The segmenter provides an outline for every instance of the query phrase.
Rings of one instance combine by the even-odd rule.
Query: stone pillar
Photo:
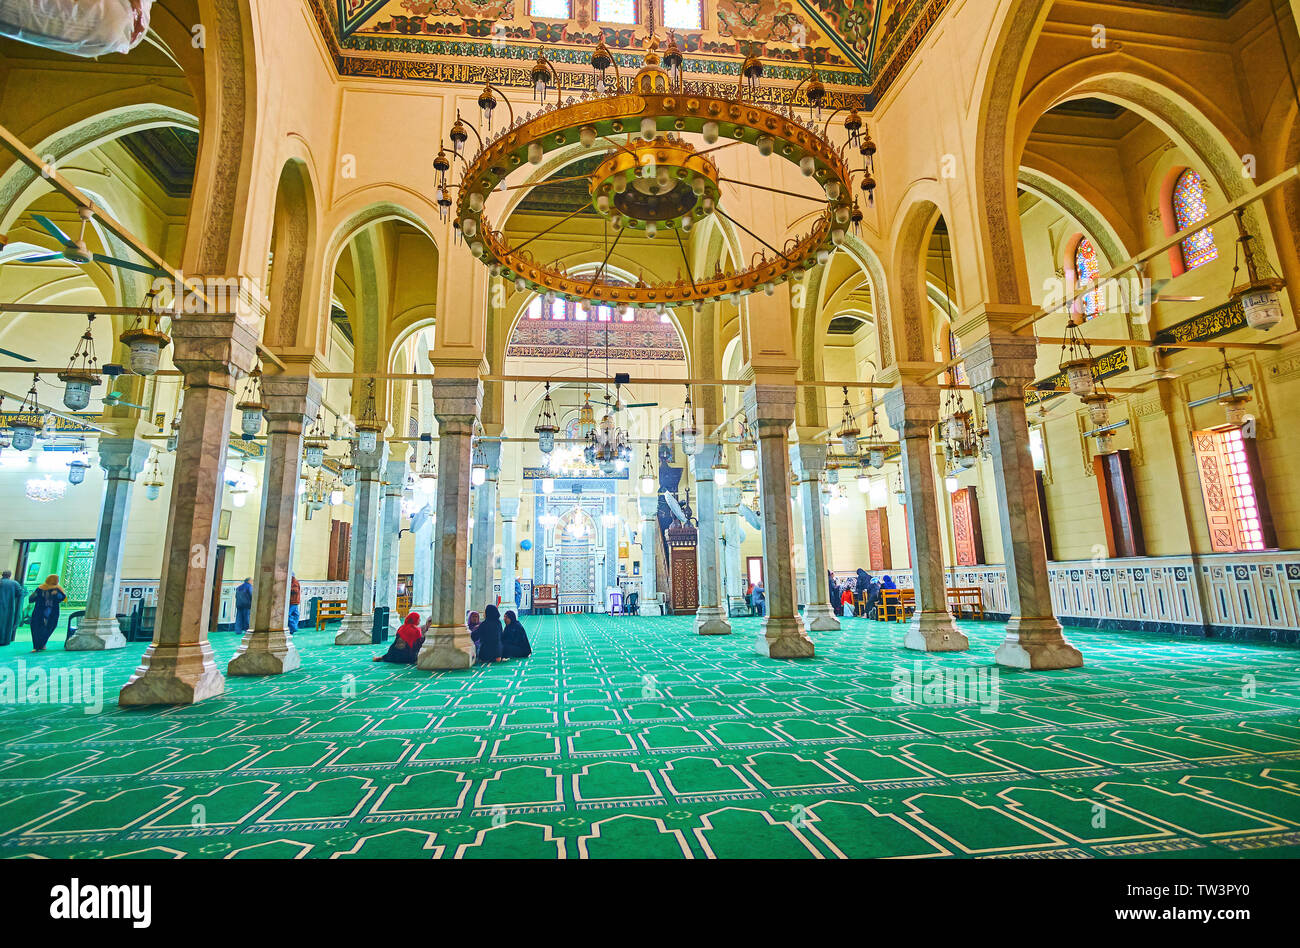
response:
[[[335,645],[372,645],[373,610],[375,603],[377,544],[380,528],[382,477],[388,454],[388,445],[381,441],[374,453],[357,455],[357,481],[354,491],[354,504],[349,565],[348,614],[341,623],[335,639]]]
[[[470,608],[481,612],[487,604],[494,603],[493,592],[495,539],[499,469],[502,444],[499,440],[479,439],[478,448],[487,465],[485,483],[472,488],[474,519],[472,558],[470,566]]]
[[[650,495],[639,495],[638,500],[638,508],[642,519],[640,540],[641,552],[641,615],[647,615],[647,604],[658,594],[657,581],[657,545],[659,541],[657,516],[659,497],[657,493]]]
[[[295,540],[297,490],[301,465],[303,432],[316,416],[324,391],[318,380],[305,376],[271,376],[263,378],[262,391],[267,404],[266,419],[267,434],[263,476],[262,515],[257,544],[252,625],[228,666],[228,676],[253,676],[282,674],[300,667],[300,658],[292,637],[287,630],[288,604]]]
[[[240,377],[250,372],[256,362],[257,330],[254,321],[232,314],[194,315],[176,319],[171,327],[175,363],[184,376],[185,396],[175,461],[159,591],[154,638],[136,671],[120,692],[119,705],[191,704],[223,693],[225,684],[207,637],[212,595],[212,575],[235,388]]]
[[[516,608],[514,597],[514,585],[516,578],[515,558],[517,549],[516,526],[521,500],[516,496],[508,497],[503,495],[498,498],[502,523],[502,556],[501,579],[501,597],[505,605],[503,611]]]
[[[401,507],[408,467],[405,458],[400,455],[395,459],[391,453],[384,467],[385,474],[382,486],[381,515],[379,533],[376,590],[376,605],[389,608],[389,626],[395,630],[401,623],[405,616],[396,616],[401,523],[402,517]],[[401,455],[406,451],[402,447]]]
[[[984,399],[991,442],[1011,615],[1006,639],[996,652],[996,662],[1007,667],[1043,670],[1082,667],[1082,654],[1066,640],[1054,615],[1034,466],[1031,458],[1024,394],[1025,387],[1034,381],[1037,345],[1033,337],[1022,336],[993,326],[989,335],[972,345],[966,352],[966,367],[972,386]]]
[[[912,572],[915,597],[915,611],[904,638],[904,647],[926,651],[957,651],[969,649],[968,639],[958,628],[948,607],[944,571],[943,541],[941,537],[933,461],[932,430],[939,420],[941,392],[936,386],[904,383],[886,393],[884,402],[890,425],[900,436],[902,478],[907,492],[907,524],[912,554]]]
[[[829,602],[829,591],[827,579],[827,560],[819,488],[819,475],[825,470],[828,447],[825,443],[801,443],[792,449],[792,461],[797,459],[807,574],[808,594],[804,615],[805,626],[810,631],[835,631],[841,628],[834,605]]]
[[[801,658],[814,656],[814,645],[806,634],[798,613],[792,547],[793,518],[789,501],[789,452],[788,435],[795,418],[795,387],[788,385],[757,382],[745,390],[744,401],[746,416],[754,420],[758,436],[760,503],[761,508],[766,612],[757,646],[758,651],[773,658]]]
[[[738,487],[729,487],[718,490],[719,517],[724,543],[722,554],[723,592],[725,603],[727,597],[743,597],[746,584],[741,553],[741,546],[743,535],[739,510],[742,500],[742,490]]]
[[[722,608],[718,566],[718,537],[719,519],[717,514],[716,491],[712,468],[723,448],[715,444],[703,444],[693,459],[696,486],[695,511],[698,523],[697,567],[699,603],[695,626],[697,633],[703,635],[731,634],[731,627]]]
[[[420,614],[422,623],[431,613],[433,597],[433,558],[434,499],[430,498],[428,504],[412,517],[412,531],[414,539],[414,550],[412,602],[412,610]]]
[[[433,621],[418,658],[418,667],[428,670],[469,668],[474,662],[474,647],[466,627],[465,582],[468,560],[468,545],[465,526],[469,520],[472,436],[483,398],[483,384],[476,378],[454,378],[435,378],[432,382],[434,410],[439,423],[439,444],[437,502],[434,555]]]
[[[99,463],[105,474],[105,489],[96,537],[95,555],[85,614],[78,625],[76,634],[68,639],[65,650],[111,650],[125,647],[126,641],[117,619],[117,598],[126,528],[134,482],[146,463],[151,450],[150,443],[132,438],[101,437],[98,442]]]

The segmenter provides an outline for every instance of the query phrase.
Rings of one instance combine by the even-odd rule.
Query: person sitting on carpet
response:
[[[501,643],[501,653],[504,658],[526,658],[532,654],[531,646],[525,629],[519,621],[515,611],[506,611]]]
[[[59,583],[59,576],[52,574],[28,597],[28,602],[35,603],[29,620],[34,652],[46,651],[47,642],[59,624],[59,606],[67,598]]]
[[[843,590],[840,599],[841,615],[847,617],[853,614],[854,600],[854,593],[852,589],[846,586]]]
[[[419,622],[420,618],[418,613],[412,612],[406,616],[387,652],[381,656],[377,656],[372,660],[401,664],[415,664],[424,641]]]
[[[490,604],[485,608],[483,621],[477,626],[477,650],[476,664],[489,664],[500,660],[502,656],[502,626],[499,612],[496,606]]]

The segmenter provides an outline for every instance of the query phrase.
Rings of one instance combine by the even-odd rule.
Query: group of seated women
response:
[[[505,612],[504,623],[496,605],[487,605],[481,620],[478,612],[470,612],[467,625],[475,652],[475,664],[489,664],[509,658],[525,658],[533,653],[526,631],[513,610]],[[432,622],[432,617],[421,626],[419,614],[412,612],[407,615],[385,655],[375,657],[374,661],[382,661],[399,664],[415,664]]]

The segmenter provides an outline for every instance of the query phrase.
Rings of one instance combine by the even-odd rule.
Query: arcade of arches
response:
[[[1300,826],[1295,764],[1268,777],[1270,763],[1300,757],[1300,450],[1290,445],[1285,406],[1299,396],[1300,52],[1295,0],[804,0],[752,18],[731,0],[535,0],[442,4],[397,0],[155,0],[139,43],[96,59],[0,39],[0,506],[0,563],[23,588],[0,666],[104,671],[105,726],[97,735],[37,704],[0,708],[0,785],[62,788],[95,771],[108,779],[85,792],[186,799],[197,747],[283,796],[257,815],[231,790],[229,848],[334,855],[311,824],[319,785],[344,796],[365,785],[341,853],[538,854],[742,854],[746,839],[819,856],[1081,850],[1094,855],[1189,848]],[[828,141],[848,191],[788,146],[689,122],[612,125],[515,144],[502,129],[601,102],[591,58],[599,42],[614,68],[604,82],[666,83]],[[1174,765],[1207,812],[1180,822],[1086,773],[1054,798],[1014,795],[1039,772],[1159,762]],[[890,686],[927,670],[1001,681],[1003,713],[964,719],[960,702],[925,715]],[[494,602],[523,616],[534,656],[478,665],[466,616]],[[47,811],[32,803],[0,828],[32,852],[77,855],[86,848],[63,801]],[[998,780],[1022,838],[965,836],[954,779]],[[695,190],[640,169],[606,194],[591,181],[647,148],[679,148],[702,171]],[[476,833],[454,838],[400,803],[400,789],[455,772],[444,810]],[[1120,801],[1128,822],[1108,838],[1062,829],[1093,792]],[[52,573],[66,595],[47,650],[26,655],[40,619],[28,596]],[[408,666],[376,663],[409,611],[429,625]],[[1197,783],[1209,747],[1250,756],[1232,787]],[[935,788],[887,820],[868,802],[878,781]],[[97,363],[88,401],[76,402],[69,374],[92,344]],[[785,796],[818,806],[814,832],[767,808]],[[94,848],[126,854],[152,845],[115,828]],[[280,791],[267,755],[319,781]],[[359,815],[385,811],[415,837],[366,830]],[[530,811],[501,830],[486,816],[497,799]],[[644,294],[667,284],[695,301],[665,307]],[[307,827],[266,844],[262,819]],[[1257,693],[1241,698],[1241,671],[1259,672]],[[587,292],[548,291],[539,271]],[[739,285],[754,265],[785,275]]]

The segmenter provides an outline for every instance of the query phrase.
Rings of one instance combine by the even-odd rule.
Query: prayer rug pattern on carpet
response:
[[[933,676],[977,672],[988,687],[1001,625],[963,622],[971,651],[928,655],[902,649],[903,626],[847,619],[841,632],[814,633],[816,659],[773,661],[753,651],[760,620],[736,619],[731,637],[694,636],[691,618],[526,617],[535,656],[467,672],[431,673],[369,661],[379,647],[334,647],[332,632],[300,632],[301,670],[283,677],[228,679],[226,695],[194,706],[125,711],[116,707],[117,692],[138,664],[143,643],[112,653],[28,653],[23,639],[0,651],[0,675],[103,668],[104,711],[92,716],[76,705],[0,704],[0,857],[106,858],[594,857],[1187,856],[1300,855],[1300,650],[1261,645],[1067,629],[1088,665],[1064,672],[997,672],[997,705],[952,702]],[[239,639],[223,632],[212,639],[223,670]]]

